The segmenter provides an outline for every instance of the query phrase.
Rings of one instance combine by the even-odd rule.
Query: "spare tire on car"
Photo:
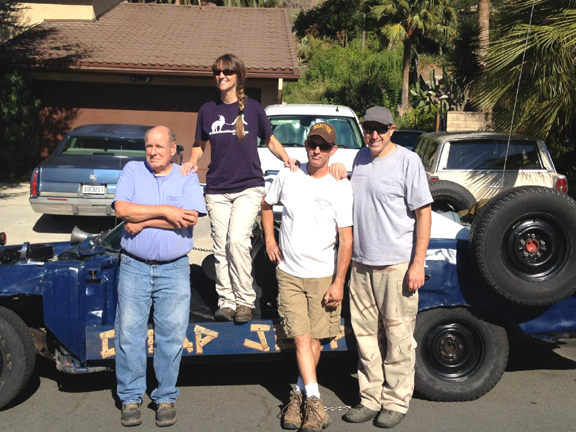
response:
[[[432,205],[432,210],[445,212],[448,211],[458,212],[471,208],[476,202],[476,200],[472,194],[464,187],[454,182],[443,180],[437,180],[429,183],[430,191],[434,201]]]
[[[517,304],[533,306],[550,305],[573,294],[576,290],[576,202],[570,197],[553,189],[536,186],[525,186],[511,189],[500,194],[489,201],[476,216],[472,224],[469,237],[469,250],[471,258],[485,282],[496,292],[507,299]]]

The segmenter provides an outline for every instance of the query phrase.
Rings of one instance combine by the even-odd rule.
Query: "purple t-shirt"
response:
[[[118,181],[114,201],[124,201],[137,204],[152,205],[170,205],[181,208],[198,211],[199,216],[206,216],[206,211],[204,198],[197,174],[183,176],[179,171],[180,166],[172,163],[172,169],[168,175],[158,178],[144,161],[130,161],[123,169]],[[121,240],[121,246],[129,253],[146,260],[169,261],[186,255],[193,247],[193,227],[178,229],[164,229],[148,227],[135,235],[131,235],[124,230]]]
[[[263,109],[257,101],[246,98],[243,117],[245,136],[244,141],[239,141],[235,132],[235,123],[238,116],[238,103],[226,104],[219,100],[213,101],[202,105],[198,114],[195,140],[210,141],[211,147],[211,161],[207,175],[207,185],[205,190],[206,194],[232,193],[242,191],[248,188],[264,186],[264,181],[257,149],[258,139],[266,139],[272,135],[272,129]]]

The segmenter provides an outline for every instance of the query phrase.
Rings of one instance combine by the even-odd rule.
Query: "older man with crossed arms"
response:
[[[156,426],[172,426],[176,421],[175,401],[180,391],[175,387],[189,320],[190,298],[189,262],[187,254],[193,247],[192,233],[198,217],[207,214],[197,175],[183,176],[179,171],[179,166],[170,162],[176,151],[176,137],[168,127],[156,126],[145,133],[146,160],[142,162],[132,161],[125,166],[118,181],[114,204],[115,214],[126,222],[121,242],[122,249],[119,276],[117,312],[115,330],[117,393],[122,405],[121,425],[126,426],[140,425],[142,397],[146,389],[146,345],[150,312],[153,305],[154,349],[154,368],[158,386],[150,394],[157,407]]]

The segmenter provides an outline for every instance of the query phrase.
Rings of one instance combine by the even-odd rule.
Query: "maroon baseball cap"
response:
[[[328,144],[335,145],[337,140],[335,128],[331,124],[324,122],[320,122],[314,124],[310,129],[308,136],[308,138],[315,135],[319,136],[325,140]]]

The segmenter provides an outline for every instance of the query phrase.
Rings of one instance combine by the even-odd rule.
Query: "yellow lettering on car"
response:
[[[270,351],[270,347],[267,341],[266,336],[266,332],[268,332],[272,329],[270,325],[253,324],[249,327],[251,332],[256,332],[259,340],[259,342],[253,341],[249,339],[244,339],[244,346],[253,349],[264,352]]]
[[[219,334],[218,332],[208,329],[198,325],[197,324],[194,328],[196,346],[196,350],[197,354],[203,354],[203,347],[213,340],[217,338]]]
[[[194,351],[194,347],[193,349],[194,344],[188,340],[187,336],[184,341],[184,343],[183,347],[188,353],[192,353]]]
[[[339,334],[330,342],[330,348],[333,349],[337,349],[338,347],[338,343],[337,341],[345,337],[346,331],[346,330],[345,326],[341,325],[340,326]]]
[[[103,359],[115,356],[114,340],[115,332],[113,329],[108,331],[99,333],[99,337],[101,341],[101,356]]]
[[[154,339],[154,333],[153,329],[149,329],[148,332],[147,344],[148,350],[148,354],[153,354],[154,348],[153,349]]]

